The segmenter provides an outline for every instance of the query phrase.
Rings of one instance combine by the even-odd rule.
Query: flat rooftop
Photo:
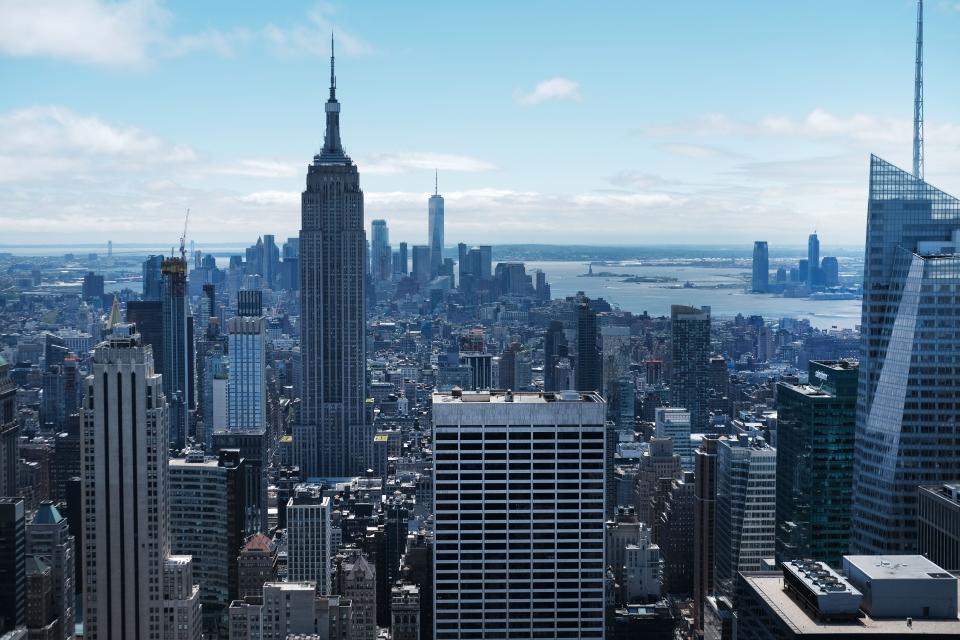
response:
[[[871,580],[909,580],[954,578],[951,574],[947,573],[939,566],[923,556],[917,555],[847,555],[843,559],[862,572]]]
[[[933,634],[941,634],[953,636],[960,634],[960,618],[935,620],[914,618],[911,627],[907,627],[906,619],[875,619],[865,614],[856,620],[846,621],[822,621],[813,617],[784,590],[784,580],[781,573],[762,572],[741,573],[747,583],[777,616],[787,624],[797,635],[862,634],[888,635],[892,638],[910,635]]]
[[[513,392],[502,390],[481,391],[477,392],[454,390],[450,392],[438,392],[433,394],[433,403],[504,403],[541,404],[557,402],[585,402],[604,403],[603,398],[596,392],[563,391],[557,392],[527,392],[523,391]]]

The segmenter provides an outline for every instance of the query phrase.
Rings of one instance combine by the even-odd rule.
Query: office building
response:
[[[315,584],[310,582],[269,582],[263,586],[263,597],[248,597],[233,601],[229,611],[229,640],[290,640],[295,639],[356,640],[357,636],[353,626],[352,603],[345,597],[319,594]]]
[[[430,254],[430,278],[436,277],[439,273],[443,258],[442,254],[444,243],[444,201],[435,184],[435,193],[428,199],[428,243]]]
[[[838,568],[849,545],[850,518],[858,370],[857,363],[850,361],[810,361],[809,366],[809,384],[777,383],[777,409],[776,557],[778,561],[807,558],[825,562]]]
[[[557,637],[602,638],[604,614],[604,524],[606,408],[603,398],[595,393],[566,392],[558,393],[455,393],[433,395],[435,459],[434,490],[436,548],[434,637],[438,640],[461,637],[461,633],[495,633],[507,637],[529,637],[534,633]]]
[[[776,471],[776,451],[759,438],[743,435],[738,437],[720,439],[718,444],[716,501],[715,506],[715,570],[714,585],[716,593],[732,598],[736,591],[738,572],[761,570],[764,560],[772,559],[774,555]]]
[[[421,287],[429,283],[431,278],[430,271],[430,262],[431,254],[429,245],[416,245],[412,247],[412,268],[411,275]]]
[[[412,584],[399,584],[392,587],[391,592],[391,626],[392,640],[420,640],[421,635],[420,620],[420,597],[419,588]]]
[[[682,467],[679,455],[674,452],[672,439],[652,436],[646,449],[642,454],[639,461],[634,490],[634,509],[639,520],[649,526],[653,526],[657,517],[654,506],[659,480],[666,478],[677,478],[682,477]]]
[[[104,276],[96,274],[93,272],[88,272],[84,277],[82,283],[82,297],[86,300],[91,300],[102,301],[104,294]]]
[[[164,255],[151,255],[143,262],[142,269],[142,300],[147,301],[160,301],[162,294],[162,264],[164,260]]]
[[[839,263],[836,257],[827,256],[821,259],[820,273],[823,285],[827,287],[836,287],[839,283]]]
[[[602,392],[601,376],[601,359],[598,341],[597,319],[596,314],[587,302],[581,302],[576,307],[577,336],[576,341],[576,360],[574,370],[576,388],[580,390]]]
[[[695,480],[693,471],[685,471],[681,479],[670,479],[659,517],[657,541],[663,558],[663,591],[670,594],[689,596],[693,591],[694,569]]]
[[[26,552],[28,559],[33,558],[45,565],[49,574],[49,595],[46,606],[49,610],[48,615],[41,615],[42,624],[49,632],[46,637],[59,640],[72,640],[75,636],[75,563],[76,565],[74,538],[70,533],[67,521],[51,502],[42,502],[36,511],[32,520],[26,527]]]
[[[300,273],[302,393],[299,422],[294,429],[296,461],[304,476],[340,476],[363,472],[366,468],[373,434],[366,424],[365,258],[364,206],[357,168],[342,148],[333,54],[332,56],[329,98],[325,105],[326,129],[323,148],[308,167],[306,188],[302,195],[302,217],[300,237]]]
[[[25,624],[26,620],[26,601],[27,593],[26,572],[25,503],[22,498],[8,497],[0,497],[0,632],[5,633]]]
[[[146,640],[160,640],[171,637],[188,638],[190,629],[182,629],[184,635],[170,636],[175,630],[165,628],[165,563],[169,555],[167,442],[168,414],[160,375],[154,372],[151,350],[142,344],[132,325],[116,325],[110,338],[96,348],[92,375],[88,376],[82,415],[84,522],[84,636],[96,639],[140,638]]]
[[[381,219],[372,220],[371,229],[370,272],[375,281],[384,281],[390,279],[393,271],[392,258],[392,251],[389,242],[389,234],[386,221]]]
[[[377,581],[376,570],[364,553],[356,549],[349,549],[335,557],[333,567],[334,577],[333,592],[350,601],[352,610],[352,640],[377,640]]]
[[[960,315],[960,299],[945,292],[960,290],[960,234],[956,218],[960,217],[960,202],[906,172],[874,156],[871,161],[855,453],[851,548],[859,553],[910,553],[916,551],[918,485],[955,481],[960,463],[960,443],[949,425],[960,422],[960,411],[955,384],[960,372],[960,342],[956,338],[956,322],[948,319]]]
[[[769,253],[767,241],[756,241],[754,244],[752,260],[752,269],[751,290],[756,293],[764,293],[768,291],[769,287]]]
[[[228,351],[229,363],[227,389],[227,430],[232,431],[245,431],[265,429],[267,425],[266,414],[267,397],[266,370],[266,322],[262,316],[237,316],[229,319],[227,327],[228,331]]]
[[[820,243],[816,231],[808,237],[807,278],[807,282],[810,287],[820,284],[820,276],[819,272],[820,258]]]
[[[928,486],[920,486],[919,491],[918,516],[918,552],[946,570],[956,572],[960,571],[960,482]]]
[[[162,267],[162,290],[161,294],[163,369],[158,372],[162,374],[164,394],[169,407],[169,431],[170,445],[178,450],[184,447],[188,433],[189,415],[192,400],[193,362],[192,322],[189,318],[189,304],[187,298],[187,267],[184,258],[165,258]]]
[[[332,594],[330,568],[333,555],[331,520],[331,503],[329,497],[323,497],[320,485],[299,485],[295,490],[294,496],[290,498],[286,508],[287,528],[287,576],[291,582],[314,582],[321,594]]]
[[[557,376],[557,366],[561,359],[568,357],[568,347],[562,321],[552,319],[544,335],[544,391],[559,391]]]
[[[200,587],[193,580],[193,564],[190,556],[174,555],[167,557],[163,564],[163,636],[163,640],[202,640],[202,625],[200,595]]]
[[[238,582],[236,599],[243,599],[249,596],[262,597],[263,584],[274,581],[276,573],[275,568],[276,556],[271,539],[261,533],[256,533],[248,538],[244,544],[237,558],[237,576]]]
[[[694,494],[694,523],[693,527],[694,545],[693,569],[694,573],[693,591],[694,627],[698,633],[704,630],[704,608],[706,598],[713,592],[714,576],[714,532],[716,512],[716,498],[717,466],[719,441],[716,436],[705,436],[694,454],[695,481]]]
[[[672,352],[672,374],[670,386],[671,405],[687,408],[691,416],[691,431],[695,433],[703,432],[709,424],[709,411],[707,395],[709,384],[710,330],[710,313],[708,308],[696,308],[687,306],[672,305],[671,312]]]
[[[153,354],[155,371],[161,374],[164,370],[164,325],[163,304],[159,297],[155,300],[128,301],[126,311],[126,322],[135,325],[142,344],[151,346]]]
[[[0,355],[0,497],[16,495],[18,491],[19,443],[19,429],[17,419],[17,408],[16,399],[17,385],[10,377],[11,365]]]
[[[687,409],[680,407],[657,407],[655,411],[655,433],[658,438],[671,438],[673,442],[673,451],[680,456],[681,467],[688,470],[693,469],[693,449],[690,435],[691,431],[691,414]]]
[[[201,588],[200,595],[206,627],[215,629],[230,603],[236,595],[237,571],[235,563],[246,534],[246,500],[247,470],[237,449],[220,452],[219,458],[205,458],[202,452],[189,452],[185,458],[174,458],[169,461],[169,501],[170,545],[173,554],[191,556],[193,561],[193,572]]]
[[[247,535],[259,531],[263,532],[268,531],[266,466],[269,462],[270,452],[267,433],[263,430],[236,431],[215,431],[211,437],[212,452],[219,456],[226,451],[237,450],[247,469],[245,474],[246,486],[243,493],[245,503],[244,512],[246,516],[245,531]]]

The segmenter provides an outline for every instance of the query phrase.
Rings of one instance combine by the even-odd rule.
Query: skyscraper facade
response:
[[[576,311],[577,335],[576,344],[577,350],[575,367],[574,371],[577,390],[602,392],[601,371],[601,358],[597,338],[598,334],[596,313],[588,303],[582,302],[577,305]]]
[[[778,422],[777,426],[776,559],[783,562],[805,557],[825,562],[838,569],[842,564],[842,556],[848,552],[850,529],[850,497],[853,481],[853,462],[858,369],[854,361],[811,361],[809,365],[809,383],[804,385],[781,382],[777,385]]]
[[[18,488],[18,474],[19,456],[18,451],[19,437],[19,429],[17,419],[17,413],[16,394],[18,386],[10,377],[11,365],[0,355],[0,497],[16,495]]]
[[[724,438],[719,441],[717,464],[717,488],[715,508],[715,592],[733,598],[739,571],[759,571],[764,560],[774,556],[776,468],[776,451],[759,438],[742,435],[734,438]]]
[[[430,252],[430,274],[431,278],[438,275],[443,259],[442,254],[444,243],[444,200],[435,188],[435,193],[428,199],[428,244]]]
[[[389,241],[389,234],[386,220],[378,219],[371,222],[371,231],[370,272],[375,281],[384,281],[390,279],[392,272],[392,253]]]
[[[41,560],[50,567],[51,577],[51,595],[52,611],[46,618],[54,621],[52,637],[58,640],[71,640],[76,637],[74,608],[76,596],[75,587],[75,542],[66,519],[59,512],[52,502],[42,502],[38,508],[31,523],[26,526],[26,554]]]
[[[163,363],[162,378],[165,397],[169,405],[169,435],[171,447],[183,448],[187,434],[190,404],[192,396],[192,365],[193,346],[190,337],[189,305],[187,299],[187,265],[183,258],[173,257],[164,259],[162,267],[162,290],[161,297],[163,340]]]
[[[713,592],[714,564],[714,533],[716,506],[716,490],[718,449],[719,441],[716,436],[705,436],[701,442],[700,447],[694,452],[695,468],[694,513],[694,557],[693,561],[694,579],[693,587],[694,607],[694,624],[697,631],[703,631],[703,619],[704,599]]]
[[[918,485],[955,480],[960,463],[960,409],[955,384],[960,375],[960,342],[956,335],[956,319],[960,314],[960,201],[874,155],[871,160],[867,229],[854,470],[852,549],[857,553],[913,553],[916,549]]]
[[[366,364],[365,321],[365,269],[366,241],[363,223],[363,198],[357,168],[341,146],[339,119],[340,105],[336,98],[334,59],[331,54],[331,76],[329,98],[325,105],[326,129],[323,149],[308,167],[306,189],[302,195],[302,218],[300,236],[300,270],[302,385],[303,394],[299,421],[294,434],[298,465],[305,476],[341,476],[365,471],[373,436],[365,426],[365,370]]]
[[[751,290],[756,293],[763,293],[767,291],[769,287],[769,256],[768,245],[766,241],[755,241],[754,246],[752,260],[752,273]]]
[[[710,313],[708,308],[700,308],[678,305],[672,305],[671,310],[672,354],[672,375],[670,387],[671,405],[686,408],[691,414],[691,431],[695,433],[704,431],[709,424],[709,411],[707,395],[709,384],[710,330]]]
[[[234,431],[266,429],[266,332],[264,317],[241,316],[232,318],[228,322],[228,352],[229,362],[227,392],[228,430]]]
[[[808,285],[813,286],[819,284],[820,248],[819,240],[817,234],[813,233],[808,237],[807,278]]]
[[[293,581],[308,581],[316,583],[319,591],[324,594],[331,594],[331,579],[330,570],[333,551],[331,524],[331,502],[329,496],[323,496],[320,485],[302,485],[297,487],[294,496],[290,498],[287,505],[288,559],[288,580]]]
[[[5,633],[25,624],[26,618],[26,592],[25,511],[25,501],[18,497],[0,497],[0,632]]]
[[[682,468],[689,470],[693,468],[693,450],[691,442],[691,413],[683,407],[658,407],[655,411],[655,435],[660,438],[671,438],[673,442],[673,449],[680,457]]]
[[[454,393],[433,395],[435,457],[434,488],[436,551],[433,637],[442,640],[470,637],[550,637],[603,638],[604,582],[605,401],[597,393],[517,393],[504,392]]]
[[[169,554],[167,497],[168,493],[167,449],[168,410],[160,375],[154,372],[151,349],[144,347],[130,325],[115,326],[110,339],[96,348],[92,375],[87,378],[82,418],[84,519],[84,636],[101,640],[127,638],[158,640],[164,637],[162,623],[164,562]]]

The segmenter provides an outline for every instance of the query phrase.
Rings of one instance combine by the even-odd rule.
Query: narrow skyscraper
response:
[[[924,180],[924,118],[923,95],[923,0],[918,0],[917,11],[917,30],[915,64],[914,120],[913,125],[913,175],[920,180]]]
[[[389,233],[386,221],[381,219],[371,221],[371,231],[370,272],[375,281],[384,281],[390,279],[392,272],[392,253],[389,241]]]
[[[709,384],[710,326],[710,314],[707,308],[702,309],[674,304],[671,308],[672,347],[673,371],[670,388],[671,404],[688,409],[691,417],[691,432],[696,433],[704,431],[709,421],[709,410],[707,402],[707,393]]]
[[[436,277],[443,261],[442,254],[444,242],[444,198],[439,194],[437,184],[435,179],[435,193],[428,199],[428,221],[429,233],[428,244],[430,251],[430,278]]]
[[[187,266],[185,258],[171,257],[164,260],[162,266],[162,291],[161,295],[163,364],[162,377],[164,394],[169,404],[170,431],[169,436],[171,446],[180,449],[184,447],[189,421],[189,412],[192,396],[192,321],[188,321],[189,307],[187,296]]]
[[[357,168],[341,146],[339,119],[340,105],[336,97],[333,44],[331,39],[331,72],[329,98],[325,105],[326,129],[323,149],[308,167],[305,190],[302,195],[302,218],[300,236],[300,267],[302,382],[303,393],[300,418],[294,434],[298,465],[305,476],[339,476],[361,473],[366,470],[373,434],[365,425],[365,271],[366,239],[363,224],[364,206]]]
[[[766,241],[755,241],[754,246],[752,260],[752,275],[751,290],[756,293],[762,293],[767,292],[769,285],[769,256],[768,245]]]
[[[808,237],[807,280],[808,285],[812,287],[820,283],[820,243],[816,231]]]

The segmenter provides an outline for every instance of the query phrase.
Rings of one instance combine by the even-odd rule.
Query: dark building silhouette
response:
[[[691,432],[705,432],[709,422],[708,402],[710,341],[710,310],[674,304],[671,308],[672,353],[672,375],[670,387],[671,406],[686,408],[691,414]]]
[[[598,334],[596,313],[587,302],[582,302],[577,305],[576,312],[577,333],[576,352],[576,361],[574,371],[576,391],[601,391],[601,357],[597,339]]]

